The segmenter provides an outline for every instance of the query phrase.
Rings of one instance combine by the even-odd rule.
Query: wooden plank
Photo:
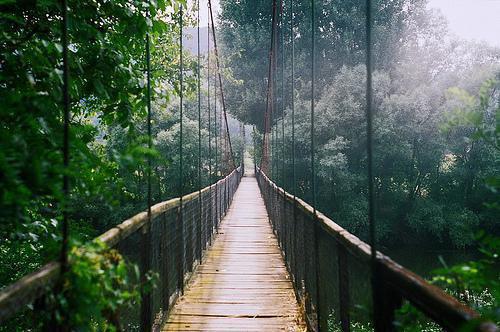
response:
[[[163,327],[162,331],[305,331],[305,327],[283,259],[281,252],[268,220],[267,214],[255,178],[247,176],[243,178],[234,198],[233,202],[221,224],[217,237],[211,249],[207,252],[203,263],[198,267],[196,275],[188,286],[186,291],[173,308],[166,323]]]
[[[180,321],[170,321],[165,325],[165,329],[171,331],[239,331],[291,331],[290,327],[294,327],[297,323],[293,320],[295,319],[287,318],[282,319],[278,318],[271,320],[267,318],[256,318],[234,317],[212,317],[190,316],[179,316]]]

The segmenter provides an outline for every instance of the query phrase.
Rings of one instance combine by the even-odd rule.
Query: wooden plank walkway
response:
[[[223,220],[214,244],[209,250],[203,263],[198,267],[196,275],[188,286],[184,296],[179,299],[162,330],[167,331],[302,331],[306,330],[281,253],[269,222],[266,210],[255,177],[248,173],[242,180],[227,215]]]

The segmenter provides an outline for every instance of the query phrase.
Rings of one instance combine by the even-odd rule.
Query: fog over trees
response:
[[[493,182],[499,171],[498,146],[495,132],[498,120],[500,65],[500,48],[486,44],[457,39],[448,32],[446,19],[438,12],[427,8],[427,1],[401,1],[374,4],[374,147],[376,187],[377,236],[386,247],[398,247],[411,244],[433,248],[462,248],[475,245],[474,234],[481,229],[498,234],[500,227],[499,211],[490,207],[499,200]],[[336,222],[365,239],[367,235],[365,100],[365,54],[364,7],[359,3],[348,1],[322,1],[316,8],[317,25],[316,40],[317,85],[315,130],[317,159],[318,209],[330,215]],[[262,131],[262,126],[267,79],[271,11],[266,1],[225,1],[221,3],[220,30],[225,54],[232,54],[225,62],[230,71],[228,90],[229,105],[239,118],[254,124]],[[310,73],[310,3],[298,3],[294,5],[295,81],[295,116],[298,196],[310,200]],[[281,149],[281,124],[278,124],[278,146],[274,154],[286,160],[285,175],[279,173],[275,178],[286,188],[290,189],[291,166],[291,48],[289,3],[284,1],[283,48],[280,44],[278,59],[278,73],[283,70],[284,88],[282,93],[279,73],[277,86],[278,104],[276,118],[281,122],[283,106],[285,122],[285,156]],[[492,135],[489,139],[479,137],[488,133]],[[281,172],[281,164],[275,171]]]

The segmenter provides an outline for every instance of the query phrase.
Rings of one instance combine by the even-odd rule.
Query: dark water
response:
[[[451,266],[469,261],[481,259],[482,255],[476,249],[456,250],[427,250],[416,247],[405,247],[398,249],[393,249],[382,251],[387,255],[393,259],[393,260],[426,279],[432,278],[432,271],[444,267],[439,258],[440,255],[448,267]]]
[[[432,278],[434,270],[444,268],[439,258],[440,255],[448,267],[469,261],[481,259],[482,255],[476,249],[460,250],[434,250],[424,249],[417,247],[406,247],[402,248],[387,250],[380,250],[401,265],[428,280]],[[368,266],[356,266],[351,260],[350,267],[351,317],[352,321],[359,325],[357,327],[353,326],[352,331],[371,331],[370,326],[372,309],[371,286]],[[329,331],[337,331],[338,329],[329,327]]]

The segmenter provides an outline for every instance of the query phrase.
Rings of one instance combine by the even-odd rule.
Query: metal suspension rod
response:
[[[300,282],[297,277],[299,264],[298,260],[299,252],[297,234],[297,211],[296,188],[296,164],[295,159],[296,154],[295,141],[295,47],[294,24],[294,4],[293,0],[290,0],[290,34],[291,52],[290,56],[291,74],[290,81],[291,79],[291,92],[290,101],[291,113],[292,157],[292,180],[293,208],[293,222],[292,229],[293,239],[292,243],[293,249],[293,265],[292,263],[293,279],[296,287],[299,287]]]
[[[369,236],[371,251],[371,264],[372,276],[371,281],[372,291],[373,311],[374,331],[384,331],[393,330],[392,322],[387,320],[395,313],[391,312],[387,313],[384,307],[384,303],[391,300],[386,300],[387,294],[384,293],[382,280],[379,276],[379,271],[377,265],[376,223],[375,212],[373,158],[373,118],[372,105],[373,101],[372,72],[372,5],[370,0],[365,1],[366,20],[365,24],[366,32],[366,122],[367,146],[366,144],[367,154],[367,162],[368,210]]]
[[[269,56],[268,79],[267,85],[266,102],[266,109],[264,115],[264,131],[262,143],[262,152],[260,164],[261,169],[265,172],[269,172],[269,136],[272,126],[272,115],[273,111],[272,108],[273,102],[272,102],[274,94],[272,90],[273,86],[272,84],[273,80],[273,62],[274,56],[273,56],[275,44],[274,40],[275,36],[276,20],[276,0],[273,0],[272,13],[271,43],[270,47]],[[272,170],[272,163],[271,165],[271,172]],[[267,174],[270,176],[272,174]]]
[[[255,125],[253,125],[252,128],[253,150],[253,155],[254,169],[255,171],[257,159],[256,156],[256,134]]]
[[[282,122],[282,140],[281,145],[282,149],[281,153],[282,153],[282,167],[281,182],[282,188],[286,188],[285,162],[285,104],[284,81],[284,73],[285,59],[284,36],[284,13],[283,0],[280,0],[281,15],[280,22],[281,44],[281,100]]]
[[[372,22],[371,13],[371,0],[366,0],[366,68],[367,72],[366,89],[366,108],[367,130],[367,150],[368,194],[368,199],[369,203],[368,208],[368,212],[370,235],[370,240],[372,259],[375,260],[376,256],[375,220],[374,211],[374,196],[373,165],[373,130],[372,122],[373,118],[372,113],[372,65],[371,26]]]
[[[148,223],[143,227],[142,240],[142,258],[141,256],[142,266],[141,276],[142,282],[146,282],[146,275],[150,268],[150,247],[151,243],[150,239],[151,219],[152,194],[151,185],[151,177],[152,161],[151,156],[148,155],[147,164],[147,207]],[[150,42],[150,33],[148,29],[146,33],[145,51],[146,55],[146,73],[147,83],[146,90],[147,120],[148,149],[152,149],[152,133],[151,122],[152,118],[151,99],[151,65]],[[141,298],[141,329],[147,330],[151,328],[151,297],[149,292],[142,291]],[[150,16],[150,9],[148,5],[147,13],[146,14],[149,19]]]
[[[148,148],[151,149],[152,147],[152,130],[151,123],[152,119],[151,96],[151,67],[150,44],[150,36],[149,31],[146,35],[146,55],[147,77],[147,89],[146,93],[147,105],[147,124],[148,144]],[[148,178],[148,192],[147,196],[148,204],[148,220],[151,221],[151,208],[152,202],[151,179],[151,175],[152,161],[150,156],[148,156],[148,170],[147,174]],[[149,9],[148,14],[149,16]]]
[[[201,183],[201,76],[200,72],[201,64],[200,39],[200,0],[198,0],[197,7],[197,74],[198,110],[198,187],[201,195],[202,184]],[[200,204],[202,203],[200,199]],[[201,209],[201,204],[200,208]]]
[[[367,154],[367,167],[368,205],[369,239],[370,240],[371,254],[372,283],[374,310],[373,309],[375,331],[381,331],[385,329],[385,325],[380,317],[382,308],[376,308],[381,302],[380,286],[376,261],[376,244],[375,229],[374,196],[373,161],[373,138],[372,89],[372,33],[371,0],[365,0],[366,22],[365,21],[366,34],[366,122],[367,146],[366,144]]]
[[[315,32],[316,28],[315,15],[315,0],[311,0],[311,178],[312,200],[312,204],[315,219],[317,211],[316,208],[317,203],[316,198],[316,181],[315,158],[315,132],[314,128],[315,120],[315,62]],[[321,327],[322,315],[320,302],[320,277],[319,273],[320,267],[319,256],[319,245],[318,241],[319,227],[315,222],[314,227],[314,241],[315,263],[316,294],[316,305],[317,325],[318,331],[321,331]]]
[[[311,153],[311,180],[312,200],[312,204],[315,214],[316,212],[316,185],[315,158],[315,137],[314,133],[315,113],[315,100],[314,102],[315,94],[315,1],[311,0],[311,65],[311,110],[310,114],[311,118],[311,147],[310,145]]]
[[[285,104],[284,81],[285,52],[284,45],[284,11],[283,0],[280,0],[280,29],[281,39],[280,37],[281,45],[281,114],[282,112],[281,121],[281,131],[282,135],[281,140],[281,164],[282,168],[281,175],[281,187],[286,190],[286,185],[285,162],[286,158],[285,153]],[[282,227],[282,241],[281,241],[285,255],[285,262],[288,262],[289,255],[288,254],[288,243],[287,238],[288,228],[286,224],[286,201],[284,198],[282,201],[281,223]]]
[[[201,150],[202,152],[201,145],[202,141],[201,136],[201,75],[200,71],[201,67],[200,35],[200,0],[198,0],[197,3],[197,78],[198,100],[198,184],[199,194],[198,198],[199,208],[198,226],[198,240],[197,238],[198,245],[198,256],[201,262],[202,252],[201,229],[202,207],[202,188],[201,171],[202,163]]]
[[[217,82],[218,81],[214,80],[214,129],[215,149],[215,166],[216,180],[218,180],[219,172],[219,157],[218,159],[219,153],[219,144],[218,127],[217,106]]]
[[[62,147],[63,161],[62,198],[60,205],[62,216],[61,232],[62,240],[59,259],[61,264],[60,277],[56,291],[58,293],[62,293],[65,273],[69,270],[68,261],[69,239],[69,222],[68,214],[69,190],[69,162],[70,158],[69,143],[70,107],[69,84],[68,40],[68,9],[66,0],[61,0],[61,14],[62,18],[61,25],[61,42],[63,50],[62,59],[63,82],[62,87],[63,121],[63,143]],[[56,331],[66,331],[67,329],[62,322],[57,320],[54,313],[52,317],[51,327]]]
[[[184,82],[183,71],[184,70],[183,65],[183,4],[180,5],[179,16],[180,31],[179,36],[180,42],[179,46],[180,50],[179,77],[179,82],[180,112],[179,119],[180,123],[179,138],[179,195],[180,199],[179,214],[179,218],[182,232],[183,234],[183,193],[184,195],[183,188],[183,143],[183,86]],[[181,268],[181,276],[179,276],[179,288],[182,295],[184,291],[184,284],[182,270]],[[183,252],[184,245],[183,240],[185,238],[181,235],[181,247]],[[183,254],[182,256],[182,262],[184,259]]]
[[[180,123],[179,146],[179,155],[180,159],[179,164],[180,179],[179,184],[179,195],[182,202],[183,188],[183,7],[181,3],[180,8],[179,16],[180,32],[179,36],[180,40],[179,48],[180,46],[179,81],[180,112],[179,119]],[[182,203],[181,206],[182,209]]]
[[[150,47],[150,35],[147,31],[146,38],[146,62],[147,84],[146,94],[147,108],[147,125],[148,145],[148,149],[152,149],[152,130],[151,123],[152,119],[151,96],[151,70]],[[147,176],[148,180],[147,189],[148,219],[150,222],[151,220],[152,191],[151,188],[151,173],[152,163],[151,156],[149,156],[147,161],[148,165]]]
[[[274,157],[275,149],[274,151],[275,131],[275,127],[271,125],[271,149],[270,153],[271,165],[271,172],[270,177],[274,182],[275,178],[275,170]]]
[[[225,100],[223,91],[222,78],[218,51],[216,39],[215,28],[215,23],[213,17],[213,13],[212,9],[211,0],[208,0],[209,7],[210,19],[212,23],[212,29],[215,57],[216,61],[217,71],[219,82],[220,95],[221,99],[222,107],[227,135],[231,157],[233,165],[233,168],[235,168],[236,164],[229,132],[229,128],[227,116]]]
[[[292,137],[292,191],[294,198],[294,202],[296,197],[296,177],[295,154],[295,104],[294,100],[295,78],[295,53],[294,30],[294,19],[293,15],[294,7],[293,0],[290,0],[290,27],[291,49],[291,115]]]
[[[276,111],[278,107],[278,93],[276,93],[277,89],[277,64],[278,56],[279,48],[278,50],[279,26],[279,14],[277,9],[275,13],[276,16],[274,33],[275,35],[273,39],[274,44],[273,46],[274,50],[272,54],[273,55],[272,64],[273,75],[272,78],[272,87],[273,95],[272,101],[273,105],[272,108],[274,116],[275,123],[274,124],[274,143],[272,159],[275,171],[275,176],[273,173],[273,180],[277,183],[279,180],[279,173],[278,152],[278,130],[279,128],[278,123],[279,119],[278,115]]]
[[[218,138],[217,117],[217,81],[215,78],[214,83],[214,127],[215,149],[215,175],[216,173],[215,182],[216,180],[215,187],[215,200],[216,204],[215,217],[215,227],[218,231],[219,215],[219,199],[220,199],[218,191],[219,169],[219,161],[218,157],[219,151],[219,142]]]
[[[210,196],[209,212],[210,216],[210,231],[209,242],[211,245],[211,235],[213,231],[213,216],[212,211],[213,213],[212,204],[212,181],[213,177],[212,170],[212,143],[211,132],[212,128],[211,123],[211,115],[210,92],[210,22],[208,19],[208,26],[207,41],[208,45],[207,62],[207,90],[208,112],[208,139],[209,161],[209,174]]]
[[[68,176],[70,154],[69,151],[69,135],[70,113],[69,79],[68,46],[68,13],[67,2],[66,0],[62,0],[61,5],[62,24],[61,27],[62,31],[61,40],[63,51],[63,84],[62,88],[63,102],[63,150],[63,169],[64,167],[62,190],[63,188],[62,221],[62,243],[60,255],[61,269],[61,274],[64,274],[68,269],[69,224],[68,217],[69,185],[69,174]]]

